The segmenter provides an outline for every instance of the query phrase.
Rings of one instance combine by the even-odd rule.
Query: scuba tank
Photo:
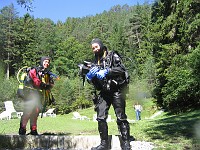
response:
[[[22,67],[18,72],[17,75],[17,79],[19,83],[18,90],[17,88],[17,93],[18,97],[22,98],[23,100],[24,98],[24,94],[25,80],[28,74],[28,72],[30,69],[30,67],[26,66]]]

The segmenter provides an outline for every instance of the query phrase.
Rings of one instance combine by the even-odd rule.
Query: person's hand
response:
[[[98,79],[102,80],[108,73],[108,69],[102,69],[104,70],[99,70],[101,71],[97,72],[97,74],[96,74]]]
[[[42,90],[50,90],[51,89],[51,85],[43,83],[44,82],[41,82],[40,87]]]
[[[88,73],[86,74],[86,78],[89,80],[91,80],[96,74],[99,70],[99,68],[97,67],[92,67]]]
[[[52,86],[51,84],[46,84],[46,85],[45,89],[48,90],[49,90],[53,87]]]

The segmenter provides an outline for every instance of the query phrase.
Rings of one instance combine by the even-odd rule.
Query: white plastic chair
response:
[[[55,108],[53,108],[49,109],[49,110],[45,112],[45,116],[48,117],[48,116],[52,117],[56,117],[56,114],[54,112]]]
[[[96,121],[97,117],[97,114],[93,114],[93,121],[96,122],[97,120]]]
[[[73,112],[73,116],[72,119],[86,120],[90,120],[91,119],[85,116],[81,116],[78,112]]]
[[[16,112],[17,115],[17,113],[15,109],[12,101],[6,101],[4,102],[5,108],[6,110],[1,113],[0,115],[0,119],[3,120],[3,119],[10,120],[12,117],[12,113],[15,112]]]

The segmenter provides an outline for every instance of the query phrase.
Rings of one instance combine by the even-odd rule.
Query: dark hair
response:
[[[94,38],[91,42],[91,44],[97,43],[100,47],[101,52],[104,48],[103,42],[98,38]]]
[[[48,56],[42,56],[40,59],[40,65],[43,66],[43,61],[45,60],[49,60],[50,62],[51,58]]]

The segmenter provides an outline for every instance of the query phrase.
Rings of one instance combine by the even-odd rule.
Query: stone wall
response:
[[[36,136],[28,135],[0,135],[0,149],[53,149],[80,150],[84,150],[91,149],[91,147],[99,145],[100,141],[100,140],[99,136],[66,136],[60,135],[62,136],[56,135],[40,135]],[[116,141],[118,138],[118,136],[115,137],[115,138],[113,136],[109,136],[110,146],[110,148],[114,146],[111,146],[114,144],[115,150],[116,148],[116,146],[119,145],[119,140],[117,145]],[[113,143],[111,142],[115,140],[115,144]],[[112,137],[115,139],[112,140]]]

